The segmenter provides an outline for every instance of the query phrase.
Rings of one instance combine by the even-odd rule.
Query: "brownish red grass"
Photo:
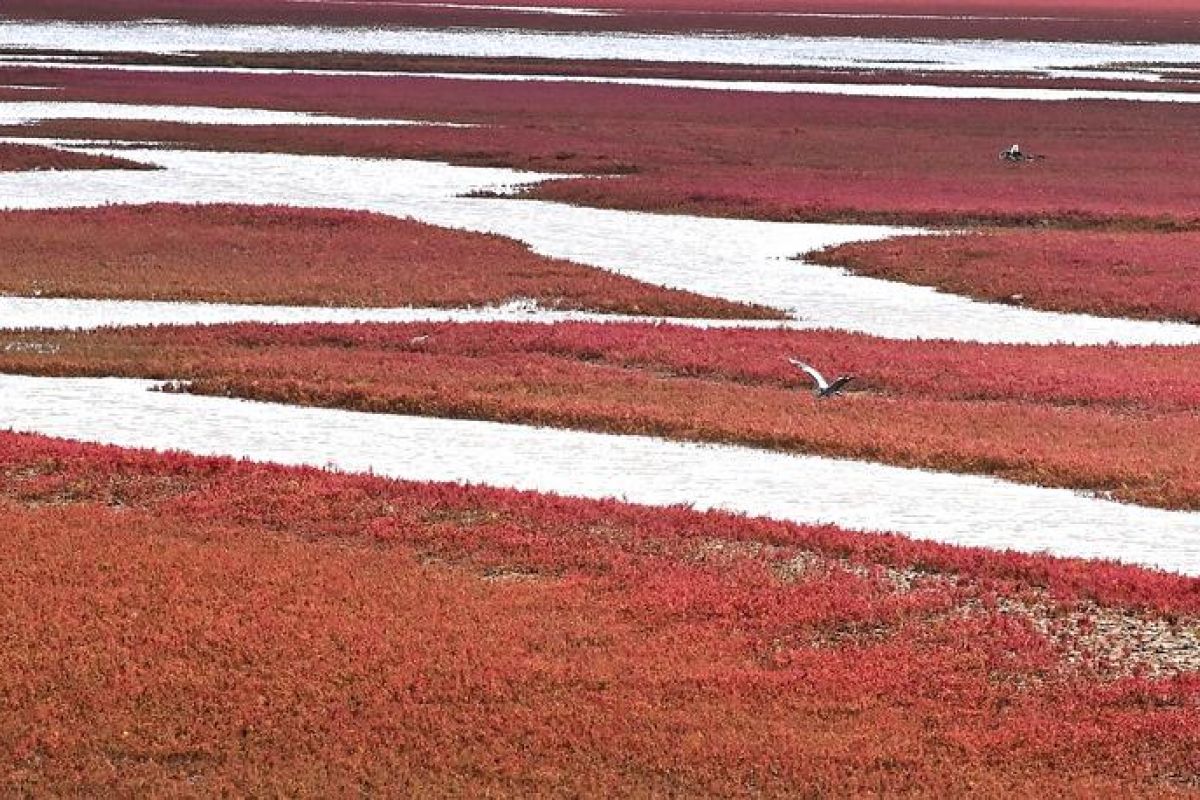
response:
[[[360,115],[474,122],[487,126],[474,129],[242,129],[134,123],[49,123],[12,132],[159,140],[213,148],[403,156],[543,169],[637,173],[617,180],[584,178],[543,185],[534,192],[539,197],[613,207],[783,219],[898,221],[922,223],[1095,224],[1122,221],[1144,227],[1197,224],[1193,189],[1200,177],[1200,107],[1193,105],[1079,102],[937,101],[801,95],[786,96],[595,85],[503,84],[483,81],[315,76],[163,74],[90,71],[65,74],[64,98],[298,108]],[[1003,164],[996,154],[1015,140],[1046,159],[1028,164]]]
[[[1193,233],[1149,233],[1081,231],[990,231],[952,236],[906,237],[877,243],[844,245],[809,256],[813,260],[874,277],[933,286],[951,293],[1057,311],[1156,319],[1174,319],[1200,324],[1200,235]]]
[[[0,172],[48,170],[138,169],[155,169],[144,164],[114,157],[65,151],[60,149],[35,145],[8,143],[0,143]]]
[[[1200,581],[1106,565],[994,553],[676,509],[660,510],[457,486],[395,483],[375,478],[123,451],[0,433],[0,606],[6,638],[0,657],[2,787],[13,794],[650,794],[794,796],[806,792],[1171,795],[1195,783],[1200,684],[1183,661],[1152,654],[1154,647],[1184,641],[1196,627]]]
[[[340,326],[234,326],[101,331],[87,334],[35,332],[0,334],[0,370],[43,375],[114,375],[191,381],[192,392],[378,412],[476,418],[740,444],[950,471],[989,474],[1027,483],[1092,490],[1125,501],[1170,508],[1200,509],[1200,445],[1200,350],[1193,348],[1002,347],[938,342],[899,342],[831,332],[708,331],[645,325],[416,324]],[[858,374],[857,392],[829,403],[812,399],[806,378],[785,362],[787,356],[802,356],[825,370]]]
[[[0,293],[42,296],[376,307],[484,305],[531,297],[546,307],[674,316],[779,318],[782,313],[650,285],[582,265],[537,256],[520,243],[499,236],[471,233],[361,212],[224,205],[193,206],[159,205],[0,213]]]
[[[470,8],[468,3],[446,8],[387,2],[248,0],[7,0],[2,13],[11,19],[134,20],[149,17],[221,24],[262,23],[375,26],[379,25],[509,27],[572,31],[651,31],[710,32],[714,30],[780,35],[867,36],[1104,41],[1197,41],[1194,8],[1182,2],[1136,3],[1130,0],[1053,3],[1031,0],[1015,3],[967,0],[922,3],[918,9],[906,0],[809,2],[725,2],[721,0],[658,0],[647,2],[575,0],[551,5],[613,9],[617,15],[578,17],[527,13],[501,8]],[[499,3],[495,6],[547,5],[539,0],[529,3]],[[889,14],[884,20],[858,15]]]

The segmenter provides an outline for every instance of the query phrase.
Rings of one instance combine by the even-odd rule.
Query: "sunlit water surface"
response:
[[[1200,63],[1200,44],[1040,42],[993,40],[897,39],[890,38],[550,32],[513,29],[326,28],[289,26],[203,25],[166,22],[139,23],[5,22],[0,23],[0,47],[12,49],[176,53],[208,51],[268,52],[341,52],[470,57],[512,57],[591,60],[599,59],[872,69],[986,72],[1042,72],[1055,69],[1103,69],[1115,64],[1153,65],[1139,71],[1154,74],[1169,66]]]
[[[1035,311],[1011,306],[976,302],[929,288],[867,278],[794,259],[799,254],[850,241],[878,239],[915,231],[896,227],[762,222],[592,209],[530,200],[462,197],[472,191],[502,192],[555,176],[502,169],[458,167],[427,162],[336,157],[151,150],[97,150],[90,151],[124,156],[164,166],[162,171],[120,171],[0,173],[0,208],[44,208],[99,205],[105,203],[186,202],[269,203],[370,210],[456,228],[496,233],[522,240],[538,253],[605,269],[654,284],[783,309],[794,317],[793,326],[842,329],[887,337],[1023,343],[1200,344],[1200,326]],[[112,304],[110,324],[124,324],[129,305]],[[44,325],[61,327],[73,321],[51,317],[48,305]]]
[[[112,103],[29,101],[0,102],[0,125],[24,125],[46,120],[77,119],[150,121],[189,124],[234,125],[425,125],[436,123],[396,119],[392,120],[368,119],[302,112],[247,108],[225,108],[202,106],[147,105]]]
[[[831,522],[850,529],[894,532],[956,544],[1111,559],[1200,576],[1200,514],[1150,509],[1086,497],[1070,491],[1020,485],[989,478],[912,470],[852,461],[784,454],[739,447],[689,444],[638,436],[619,436],[495,423],[314,409],[147,391],[153,382],[116,379],[62,379],[0,376],[0,420],[11,429],[116,445],[240,457],[293,465],[312,465],[421,481],[458,481],[592,498],[611,497],[649,505],[689,504],[699,509],[717,508],[805,523]]]
[[[1066,88],[964,86],[921,84],[847,83],[657,78],[647,78],[623,76],[535,75],[492,73],[462,73],[410,72],[391,75],[466,81],[597,84],[701,90],[706,91],[763,93],[772,94],[808,94],[909,99],[989,100],[1059,102],[1080,100],[1191,104],[1200,103],[1200,92],[1113,90]]]
[[[412,307],[395,308],[259,305],[219,303],[20,297],[0,295],[0,329],[15,330],[35,329],[84,330],[109,326],[196,325],[251,322],[282,324],[313,323],[464,323],[497,322],[543,324],[566,322],[608,323],[629,322],[678,325],[702,328],[788,328],[788,323],[766,320],[713,319],[629,315],[547,309],[528,298],[492,305],[466,308]]]

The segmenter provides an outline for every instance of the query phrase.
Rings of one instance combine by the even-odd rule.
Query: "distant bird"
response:
[[[1005,161],[1018,163],[1044,159],[1044,155],[1037,155],[1025,152],[1020,149],[1019,145],[1014,143],[1007,149],[1000,151],[999,156],[1000,160]]]
[[[842,375],[831,383],[818,371],[810,365],[796,359],[788,358],[789,363],[801,370],[811,377],[815,383],[814,394],[819,398],[830,397],[840,393],[847,384],[856,377],[852,375]]]

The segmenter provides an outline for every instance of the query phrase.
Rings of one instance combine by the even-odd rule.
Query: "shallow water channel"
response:
[[[165,122],[205,125],[440,125],[436,123],[398,119],[378,120],[303,112],[248,108],[226,108],[199,106],[149,105],[82,102],[28,101],[0,102],[0,125],[24,125],[46,120],[78,119],[127,120]]]
[[[698,509],[718,508],[804,523],[835,523],[845,528],[872,531],[888,530],[954,544],[1111,559],[1200,576],[1200,514],[1156,510],[1085,497],[1070,491],[1021,485],[990,478],[913,470],[845,460],[783,454],[740,447],[681,443],[640,436],[620,436],[486,422],[350,412],[148,391],[154,382],[118,379],[59,379],[0,375],[0,426],[86,441],[373,473],[410,480],[467,482],[593,498],[611,497],[648,505],[691,505]]]
[[[808,263],[797,255],[849,241],[872,240],[918,231],[897,227],[766,222],[594,209],[530,200],[463,197],[474,191],[504,192],[556,176],[503,169],[459,167],[430,162],[271,154],[122,149],[92,150],[164,166],[160,171],[121,171],[0,173],[0,208],[44,208],[154,202],[228,202],[364,209],[456,228],[507,235],[527,243],[535,252],[609,270],[650,283],[786,310],[793,318],[792,327],[841,329],[892,338],[1046,344],[1200,344],[1200,326],[1037,311],[999,304],[982,303],[929,288],[851,275],[842,270]],[[127,324],[133,306],[113,302],[103,318],[107,324]],[[47,304],[43,325],[70,328],[72,318],[51,316],[56,307]]]
[[[118,52],[187,53],[207,51],[266,52],[340,52],[471,57],[513,57],[582,60],[606,59],[836,68],[978,72],[1106,71],[1114,65],[1145,65],[1131,72],[1153,77],[1169,66],[1200,63],[1200,44],[1085,42],[730,35],[718,34],[572,33],[514,29],[430,28],[333,28],[275,25],[201,25],[165,21],[122,23],[88,23],[13,21],[0,23],[0,49]]]

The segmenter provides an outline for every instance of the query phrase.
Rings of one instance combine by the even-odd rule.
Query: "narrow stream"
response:
[[[0,375],[0,418],[6,428],[86,441],[373,473],[411,480],[476,483],[592,498],[610,497],[648,505],[686,504],[699,509],[718,508],[804,523],[835,523],[848,529],[895,532],[955,544],[1116,560],[1200,576],[1200,514],[1151,509],[1086,497],[1071,491],[1021,485],[990,478],[914,470],[853,461],[784,454],[741,447],[681,443],[640,436],[621,436],[485,422],[349,412],[148,391],[153,382],[117,379],[58,379]]]

